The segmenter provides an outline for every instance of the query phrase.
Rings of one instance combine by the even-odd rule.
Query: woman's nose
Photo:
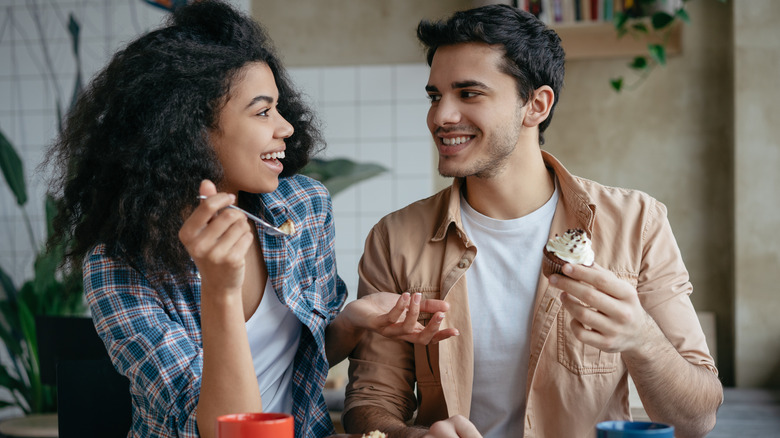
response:
[[[294,128],[284,117],[280,115],[278,124],[275,132],[277,137],[282,138],[289,138],[294,132]]]

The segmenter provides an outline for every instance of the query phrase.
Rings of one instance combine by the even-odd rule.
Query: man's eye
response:
[[[439,95],[428,94],[428,98],[432,103],[434,102],[438,102],[441,98],[441,96]]]
[[[461,97],[464,98],[470,98],[475,97],[479,95],[479,93],[470,91],[462,91],[461,93]]]

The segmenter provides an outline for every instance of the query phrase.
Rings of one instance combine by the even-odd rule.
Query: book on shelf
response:
[[[517,4],[519,8],[530,12],[548,25],[565,25],[587,23],[609,23],[613,21],[615,12],[622,11],[627,7],[631,7],[633,0],[520,0]]]

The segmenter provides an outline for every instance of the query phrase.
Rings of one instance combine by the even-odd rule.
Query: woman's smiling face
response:
[[[293,126],[278,113],[277,106],[279,97],[274,75],[267,64],[258,62],[246,65],[231,85],[230,94],[218,117],[218,128],[211,131],[210,139],[224,172],[224,177],[218,188],[221,191],[237,194],[238,190],[253,193],[266,193],[274,191],[278,185],[278,176],[282,172],[285,147],[284,139],[293,135]]]

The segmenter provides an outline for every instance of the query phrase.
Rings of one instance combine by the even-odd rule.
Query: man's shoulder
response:
[[[446,214],[449,198],[450,188],[446,188],[431,196],[416,201],[404,207],[387,214],[381,219],[377,225],[390,229],[395,229],[401,227],[408,229],[410,231],[427,229],[426,225],[438,225]]]
[[[641,190],[607,185],[575,175],[573,179],[587,199],[587,202],[591,203],[597,206],[612,206],[619,209],[632,206],[636,208],[645,209],[651,207],[663,206],[656,198]]]

